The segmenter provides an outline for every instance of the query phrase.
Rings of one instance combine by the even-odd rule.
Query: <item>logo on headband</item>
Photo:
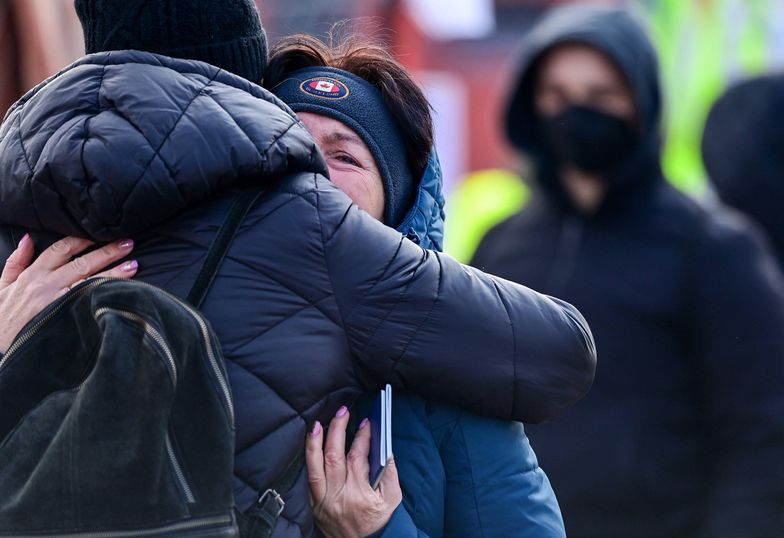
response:
[[[322,77],[308,79],[301,83],[300,90],[310,95],[321,98],[330,99],[342,99],[347,97],[350,92],[347,86],[341,82],[335,79]]]

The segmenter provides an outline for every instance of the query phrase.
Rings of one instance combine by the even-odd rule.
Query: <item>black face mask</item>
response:
[[[636,148],[640,137],[634,126],[624,119],[603,112],[590,107],[572,105],[556,116],[540,119],[542,140],[546,151],[560,164],[569,164],[586,173],[602,175],[623,164]]]

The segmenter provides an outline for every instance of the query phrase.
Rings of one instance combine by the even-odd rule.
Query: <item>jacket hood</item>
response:
[[[445,214],[444,210],[445,200],[443,192],[443,176],[439,158],[435,149],[433,148],[426,168],[420,181],[414,203],[407,213],[402,224],[396,229],[424,248],[439,251],[443,251],[443,241]]]
[[[240,181],[273,181],[288,173],[303,172],[327,173],[325,164],[310,135],[287,106],[261,87],[204,62],[174,59],[136,50],[90,54],[29,92],[10,109],[0,129],[0,222],[25,228],[76,235],[102,241],[140,233]]]
[[[730,89],[719,99],[710,112],[703,135],[702,148],[704,163],[710,179],[723,202],[750,216],[764,228],[776,248],[780,260],[784,263],[784,214],[781,209],[784,198],[784,126],[780,119],[784,109],[784,75],[770,75],[742,82]]]
[[[641,122],[642,136],[638,152],[658,159],[660,143],[660,133],[661,99],[657,57],[652,44],[643,28],[630,13],[622,9],[599,6],[569,6],[551,10],[523,40],[518,65],[518,74],[513,84],[505,119],[505,126],[508,139],[519,151],[536,157],[541,151],[538,123],[533,101],[535,83],[541,61],[548,52],[561,45],[572,43],[583,44],[593,47],[607,56],[618,68],[630,85]],[[658,166],[653,164],[651,176],[660,176]]]

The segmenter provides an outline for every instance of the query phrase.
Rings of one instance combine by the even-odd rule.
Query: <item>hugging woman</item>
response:
[[[499,418],[536,421],[555,417],[589,390],[596,355],[590,331],[577,310],[563,302],[462,265],[447,256],[425,249],[361,210],[328,179],[329,169],[308,130],[281,101],[257,85],[266,66],[266,40],[255,8],[249,0],[163,0],[158,2],[79,0],[75,3],[85,30],[88,55],[26,95],[10,111],[0,130],[0,258],[6,259],[26,232],[41,247],[44,233],[109,241],[132,237],[139,278],[181,296],[186,295],[225,212],[244,183],[254,182],[268,189],[246,218],[201,309],[221,340],[237,413],[235,444],[235,504],[243,511],[252,505],[297,456],[314,422],[328,422],[342,405],[388,381],[400,389]],[[285,496],[286,506],[272,536],[312,536],[315,532],[305,469]],[[19,297],[37,293],[36,287],[6,286]],[[73,255],[80,244],[70,238],[60,245]],[[3,317],[3,325],[22,321]],[[160,15],[177,11],[178,18]]]

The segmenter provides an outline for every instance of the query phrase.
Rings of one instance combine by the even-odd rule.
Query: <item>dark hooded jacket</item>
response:
[[[587,391],[593,376],[595,353],[589,330],[578,312],[567,304],[463,266],[448,257],[426,251],[360,210],[324,176],[327,168],[305,128],[284,104],[261,88],[208,64],[128,51],[89,55],[25,95],[9,112],[0,130],[0,235],[0,257],[7,257],[25,229],[78,235],[102,241],[133,236],[141,269],[138,277],[183,297],[188,292],[218,227],[243,182],[263,183],[267,190],[244,221],[201,309],[221,340],[236,410],[235,503],[244,511],[274,482],[302,449],[306,432],[314,420],[327,421],[341,404],[350,403],[358,393],[376,389],[384,382],[501,418],[543,420],[559,414]],[[301,472],[293,488],[284,494],[287,504],[273,536],[310,536],[314,532],[305,473]]]
[[[723,202],[749,216],[763,228],[771,242],[781,267],[784,271],[784,161],[784,123],[780,120],[784,112],[784,75],[776,74],[746,80],[729,89],[716,103],[709,114],[702,140],[702,150],[705,166],[712,184]]]
[[[720,210],[711,213],[669,185],[661,176],[659,165],[659,118],[661,110],[655,53],[638,24],[624,11],[592,7],[571,7],[555,11],[528,35],[507,121],[507,132],[515,146],[535,162],[538,192],[528,207],[487,233],[471,264],[491,273],[558,296],[578,306],[592,325],[601,361],[594,385],[588,396],[557,421],[526,429],[544,470],[548,473],[560,502],[569,537],[784,537],[784,307],[784,284],[769,253],[745,221]],[[538,127],[532,101],[533,85],[541,57],[556,45],[575,42],[591,45],[609,57],[627,78],[635,99],[643,133],[635,152],[613,170],[606,196],[592,217],[575,209],[543,153],[536,134]]]

